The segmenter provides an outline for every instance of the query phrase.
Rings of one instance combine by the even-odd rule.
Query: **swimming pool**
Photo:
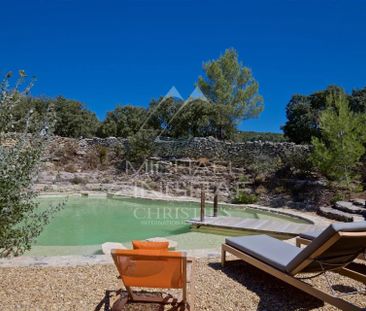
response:
[[[217,247],[223,242],[225,237],[220,235],[196,232],[190,231],[190,225],[185,222],[189,219],[200,216],[199,202],[183,202],[156,200],[129,198],[109,199],[101,197],[81,197],[71,196],[66,201],[65,206],[44,229],[29,254],[36,255],[99,254],[101,244],[105,242],[120,242],[128,246],[131,240],[155,237],[167,237],[177,241],[180,249],[211,248]],[[287,216],[270,213],[247,208],[243,209],[233,208],[226,205],[219,205],[219,214],[246,218],[267,219],[273,219],[281,221],[305,223],[304,220]],[[66,199],[59,197],[40,198],[40,206],[44,207],[50,204],[59,202]],[[208,204],[206,210],[207,215],[212,215],[212,209]]]

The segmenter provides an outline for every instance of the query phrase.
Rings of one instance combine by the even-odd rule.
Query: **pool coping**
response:
[[[29,267],[37,268],[52,267],[71,267],[83,265],[104,265],[113,264],[113,258],[109,255],[68,255],[64,256],[22,256],[10,258],[0,258],[0,268]],[[191,250],[180,250],[181,252],[185,252],[187,255],[187,257],[196,258],[218,258],[220,255],[220,249],[193,249]]]

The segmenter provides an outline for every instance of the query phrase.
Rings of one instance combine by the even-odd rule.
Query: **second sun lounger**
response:
[[[357,223],[340,223],[331,225],[310,243],[306,248],[302,249],[290,244],[265,235],[261,235],[227,238],[226,243],[222,245],[222,264],[225,265],[226,259],[226,252],[230,253],[248,263],[317,298],[333,305],[343,310],[365,310],[363,307],[357,306],[343,299],[339,296],[333,293],[331,294],[314,287],[297,277],[299,273],[325,273],[328,271],[333,271],[363,283],[366,284],[366,275],[350,269],[346,266],[353,261],[360,253],[365,251],[366,241],[366,222],[361,222]]]
[[[324,231],[322,230],[312,230],[314,231],[309,231],[301,233],[300,233],[298,237],[296,237],[296,245],[297,247],[301,247],[303,245],[308,245]],[[357,258],[361,260],[365,260],[366,259],[365,252],[363,252],[359,254]]]

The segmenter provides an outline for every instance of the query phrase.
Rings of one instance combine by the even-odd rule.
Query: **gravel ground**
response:
[[[105,290],[114,290],[121,287],[121,282],[116,277],[116,268],[112,265],[86,265],[71,267],[34,267],[0,268],[0,311],[15,310],[95,310],[100,303],[100,310],[108,310],[102,302],[105,295]],[[228,310],[278,310],[282,311],[291,310],[336,310],[336,308],[321,302],[250,266],[240,261],[229,262],[226,267],[222,269],[217,259],[206,260],[202,259],[196,263],[193,287],[195,295],[194,302],[195,310],[215,310],[219,311]],[[344,291],[362,287],[360,283],[329,273],[333,284],[337,284],[335,288]],[[158,310],[157,306],[138,305],[129,305],[126,310]],[[347,299],[364,307],[366,306],[366,295],[357,295]],[[326,283],[324,277],[318,277],[315,282],[319,287],[326,288]],[[110,304],[115,299],[111,297]]]

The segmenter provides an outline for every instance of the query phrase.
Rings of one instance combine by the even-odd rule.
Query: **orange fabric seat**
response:
[[[166,241],[158,242],[134,240],[133,242],[132,240],[133,249],[137,249],[154,250],[168,250],[169,246],[169,242]]]
[[[110,252],[120,275],[122,281],[128,293],[128,297],[124,304],[119,303],[120,306],[130,302],[142,302],[167,303],[166,299],[161,298],[158,302],[156,298],[151,301],[146,297],[136,296],[130,287],[160,288],[173,289],[183,289],[183,298],[180,304],[186,307],[187,303],[187,259],[185,253],[158,249],[141,249],[127,250],[115,249]],[[120,309],[112,309],[113,311]]]

